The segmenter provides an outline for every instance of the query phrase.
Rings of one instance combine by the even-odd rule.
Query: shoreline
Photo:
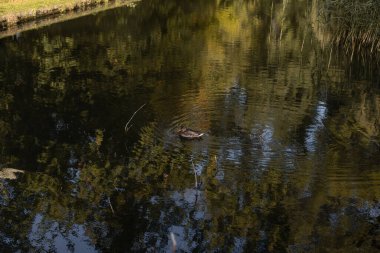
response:
[[[0,14],[0,39],[6,37],[14,35],[18,33],[30,30],[60,22],[96,13],[101,11],[124,6],[134,7],[139,0],[76,0],[69,3],[58,5],[53,5],[41,8],[31,9],[21,12],[8,13],[4,15]]]

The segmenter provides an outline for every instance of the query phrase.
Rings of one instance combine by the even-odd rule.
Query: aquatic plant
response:
[[[328,1],[320,2],[320,13],[321,20],[329,31],[330,33],[330,41],[336,45],[343,46],[347,52],[351,54],[351,59],[356,54],[379,57],[380,53],[380,2],[372,0],[365,1],[361,0],[332,0]]]

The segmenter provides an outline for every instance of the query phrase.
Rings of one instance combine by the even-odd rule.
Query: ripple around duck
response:
[[[170,124],[169,129],[174,132],[180,128],[182,126],[190,126],[193,121],[192,113],[191,112],[189,113],[183,113],[179,115],[174,116],[173,119]]]
[[[326,177],[329,181],[337,183],[341,183],[353,185],[363,185],[363,186],[371,184],[372,185],[380,185],[380,173],[372,173],[368,172],[364,173],[363,172],[352,168],[352,165],[345,165],[347,166],[342,166],[333,168],[329,168],[329,169],[325,174]]]

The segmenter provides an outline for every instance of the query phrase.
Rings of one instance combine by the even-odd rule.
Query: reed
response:
[[[331,42],[337,45],[342,46],[346,49],[347,53],[351,53],[351,60],[354,54],[362,54],[375,55],[378,57],[380,54],[380,1],[376,0],[332,0],[323,2],[320,7],[320,16],[322,17],[322,21],[327,27],[331,34],[330,38]]]

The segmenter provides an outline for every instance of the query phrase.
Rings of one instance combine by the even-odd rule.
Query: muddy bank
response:
[[[79,0],[72,3],[58,5],[37,9],[29,10],[29,11],[0,15],[0,38],[10,36],[26,30],[34,29],[40,27],[67,20],[90,14],[107,9],[123,6],[129,6],[133,7],[140,0]]]

